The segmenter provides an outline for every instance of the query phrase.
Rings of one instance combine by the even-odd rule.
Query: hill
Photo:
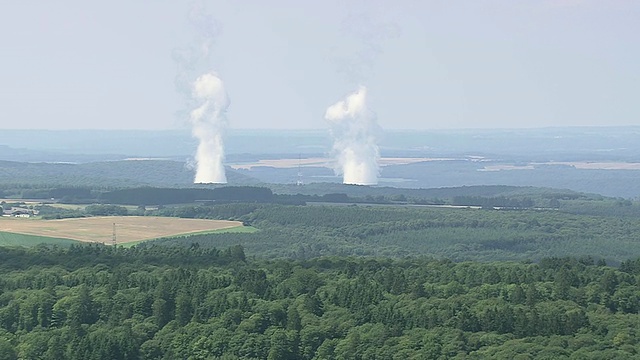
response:
[[[117,161],[82,163],[77,164],[69,163],[28,163],[22,162],[0,161],[0,185],[6,188],[11,186],[24,187],[80,186],[91,187],[103,187],[107,188],[139,186],[193,186],[194,171],[187,167],[186,163],[166,160],[131,160],[127,161]],[[229,182],[240,184],[254,184],[258,182],[231,169],[227,169],[227,175]]]

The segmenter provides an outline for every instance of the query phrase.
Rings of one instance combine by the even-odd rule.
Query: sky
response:
[[[166,0],[57,1],[31,0],[20,1],[0,0],[0,129],[186,129],[192,104],[188,86],[203,72],[214,71],[223,80],[231,102],[227,115],[230,129],[327,129],[324,113],[328,107],[364,85],[368,88],[368,101],[382,129],[529,128],[556,126],[640,125],[640,1],[630,0],[464,0],[334,0],[312,1],[284,0],[204,0],[197,2]]]

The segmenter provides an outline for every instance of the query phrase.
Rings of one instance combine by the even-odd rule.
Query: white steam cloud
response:
[[[378,183],[379,168],[378,161],[380,157],[375,135],[380,131],[374,114],[367,106],[366,99],[367,89],[362,85],[358,90],[350,95],[343,101],[338,102],[327,109],[325,116],[331,127],[331,132],[334,138],[333,150],[337,161],[335,172],[343,175],[343,184],[374,185]]]
[[[210,72],[202,75],[193,83],[192,98],[201,104],[191,112],[190,119],[192,126],[192,135],[200,141],[195,156],[196,164],[196,172],[194,183],[226,183],[227,181],[223,163],[224,155],[223,134],[226,127],[226,112],[229,105],[229,100],[222,81],[215,73]]]
[[[199,141],[195,156],[195,164],[196,172],[193,183],[227,183],[224,165],[224,149],[223,136],[227,125],[226,112],[229,105],[229,99],[222,81],[216,73],[211,71],[214,61],[215,40],[220,34],[222,30],[220,25],[207,10],[204,1],[197,1],[192,4],[188,17],[190,24],[194,27],[196,38],[192,45],[174,50],[173,57],[177,65],[176,88],[187,97],[190,111],[180,114],[184,118],[188,118],[192,129],[192,135]]]

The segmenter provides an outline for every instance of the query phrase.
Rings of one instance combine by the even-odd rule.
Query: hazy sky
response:
[[[228,116],[230,128],[327,128],[323,115],[326,108],[362,85],[367,86],[370,104],[383,128],[502,128],[589,125],[640,125],[640,0],[471,0],[465,1],[437,0],[356,1],[316,0],[211,0],[194,7],[193,2],[168,0],[146,1],[0,0],[0,128],[65,129],[73,128],[176,129],[187,128],[188,94],[181,93],[176,78],[194,80],[198,70],[215,70],[224,81],[231,100]],[[187,71],[179,55],[201,49],[204,34],[213,37],[209,59],[193,71]],[[215,21],[208,21],[204,13],[193,9],[205,9]]]

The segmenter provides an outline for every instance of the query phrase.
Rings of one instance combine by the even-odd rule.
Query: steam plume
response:
[[[376,134],[379,130],[374,113],[367,108],[366,97],[367,89],[361,85],[358,90],[348,96],[344,101],[340,101],[328,108],[325,115],[326,120],[330,123],[331,131],[334,141],[333,149],[337,160],[336,174],[343,174],[343,184],[375,185],[378,181],[379,169],[378,163],[379,151],[376,141]]]
[[[190,111],[188,116],[192,129],[192,134],[199,142],[195,155],[196,171],[194,183],[227,183],[223,162],[224,154],[223,134],[227,124],[226,113],[229,104],[229,100],[222,81],[217,74],[210,70],[214,61],[214,45],[216,37],[221,33],[221,26],[207,10],[204,1],[197,1],[192,4],[188,17],[189,22],[193,25],[197,37],[193,45],[173,50],[173,57],[177,65],[177,75],[175,81],[178,90],[188,97]]]
[[[226,111],[229,105],[229,100],[222,81],[214,72],[202,74],[193,84],[192,97],[201,104],[189,114],[192,125],[192,135],[198,139],[199,143],[195,158],[197,165],[194,183],[226,183],[227,181],[223,164],[224,157],[223,132],[226,127]]]

